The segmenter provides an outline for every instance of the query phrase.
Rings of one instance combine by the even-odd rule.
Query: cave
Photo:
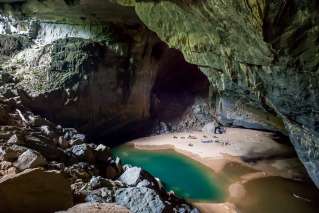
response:
[[[104,139],[111,140],[110,144],[116,146],[119,144],[138,138],[154,134],[157,134],[163,130],[161,124],[169,131],[185,119],[186,115],[192,114],[192,108],[197,101],[208,106],[209,84],[207,77],[200,70],[197,65],[191,64],[186,61],[182,53],[178,49],[170,48],[163,42],[157,42],[152,46],[150,54],[152,62],[155,66],[150,68],[155,76],[150,91],[142,91],[149,94],[149,117],[142,121],[135,122],[116,130],[114,133],[101,134],[97,139],[102,140]],[[187,128],[196,130],[195,129],[199,130],[197,125],[192,125]],[[210,117],[210,112],[207,112],[207,117]],[[179,129],[178,131],[187,130],[186,129]]]
[[[151,117],[154,122],[161,121],[168,123],[176,122],[181,119],[183,116],[195,102],[196,98],[201,98],[207,101],[209,92],[209,82],[206,76],[201,72],[197,66],[186,62],[181,52],[175,49],[168,48],[166,44],[162,43],[158,43],[153,48],[153,55],[161,58],[158,68],[158,74],[151,92]]]
[[[319,5],[317,0],[264,1],[254,0],[221,1],[161,0],[134,1],[124,0],[6,0],[0,2],[0,212],[50,212],[197,213],[225,212],[260,213],[317,213],[319,209],[319,134],[318,128],[319,114],[319,38]]]

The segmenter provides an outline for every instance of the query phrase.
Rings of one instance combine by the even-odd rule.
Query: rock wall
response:
[[[230,102],[235,101],[245,108],[249,105],[254,107],[250,112],[258,111],[254,115],[267,112],[266,118],[268,123],[272,120],[271,128],[280,129],[280,119],[268,118],[267,117],[272,115],[279,116],[283,121],[293,144],[297,152],[315,183],[319,186],[319,134],[318,121],[319,115],[318,76],[318,28],[318,2],[313,0],[306,1],[254,0],[249,1],[237,0],[224,1],[216,0],[205,0],[201,1],[183,0],[181,1],[118,1],[126,6],[135,6],[136,12],[143,22],[163,40],[173,47],[181,50],[187,60],[191,63],[199,65],[202,71],[208,76],[214,89],[212,97]]]
[[[63,123],[69,126],[76,127],[94,137],[99,137],[113,133],[120,129],[129,128],[135,124],[147,120],[150,115],[151,91],[156,75],[156,68],[159,59],[155,59],[152,55],[152,47],[160,41],[153,33],[146,30],[140,25],[130,28],[131,32],[124,32],[122,26],[114,26],[113,24],[87,25],[58,24],[36,21],[28,31],[37,32],[33,39],[34,44],[15,55],[2,66],[19,80],[19,84],[24,91],[23,102],[29,107],[54,121]],[[23,36],[32,39],[29,34]],[[14,35],[6,35],[13,37]]]
[[[57,77],[74,71],[75,66],[77,75],[90,77],[77,85],[67,86],[69,81],[62,81],[62,89],[58,92],[44,90],[36,93],[41,104],[46,100],[46,109],[52,106],[52,116],[61,116],[70,103],[73,109],[64,114],[69,119],[71,124],[79,123],[84,128],[95,126],[105,126],[110,132],[120,127],[124,128],[148,117],[150,98],[150,92],[159,61],[152,56],[152,48],[159,40],[148,29],[154,32],[172,48],[179,49],[189,63],[197,65],[210,81],[210,103],[215,109],[216,115],[223,124],[278,131],[288,134],[297,152],[315,183],[319,186],[319,113],[318,36],[319,3],[315,0],[302,1],[266,0],[230,0],[226,2],[219,0],[181,0],[155,1],[113,0],[103,2],[95,0],[67,1],[57,0],[35,1],[31,0],[2,6],[2,19],[6,24],[1,25],[2,31],[11,34],[23,34],[33,38],[39,34],[41,39],[33,39],[40,44],[38,58],[43,63],[50,61],[49,68],[42,77],[49,73],[61,73]],[[94,46],[101,50],[100,55],[78,60],[78,56],[85,57],[93,53],[88,49],[73,43],[85,43],[90,47]],[[82,71],[85,63],[91,63],[95,69]],[[81,42],[64,39],[69,35],[81,38]],[[50,101],[50,95],[61,97],[57,103]],[[34,19],[42,21],[36,29],[32,24]],[[68,46],[62,55],[62,48],[58,48],[59,43]],[[82,119],[75,118],[75,111],[80,111]],[[87,94],[81,98],[76,94],[80,87],[81,94]],[[21,16],[28,20],[17,21]],[[53,78],[53,82],[60,82],[60,79]],[[105,101],[98,103],[101,96]],[[68,61],[60,64],[59,60]],[[89,45],[85,39],[90,39]]]

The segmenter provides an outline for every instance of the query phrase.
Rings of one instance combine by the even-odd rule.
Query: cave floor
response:
[[[268,191],[267,188],[272,188],[266,180],[272,181],[277,184],[273,187],[279,191],[274,193],[282,194],[284,200],[288,200],[285,208],[293,207],[299,211],[309,207],[307,202],[318,195],[314,186],[309,182],[309,178],[303,166],[298,159],[292,147],[284,142],[276,140],[275,133],[254,130],[235,128],[227,128],[225,134],[209,134],[205,132],[197,131],[165,134],[136,139],[127,143],[138,149],[147,150],[160,150],[171,149],[192,159],[206,166],[216,174],[222,175],[230,164],[238,165],[242,168],[249,168],[250,170],[233,178],[231,183],[226,186],[228,193],[225,203],[193,203],[203,212],[236,212],[236,208],[240,207],[245,212],[250,212],[257,204],[262,206],[260,199],[252,204],[253,197],[263,197],[264,191]],[[260,182],[259,187],[254,187],[255,181]],[[283,186],[285,185],[292,190],[288,192]],[[303,195],[308,195],[313,198],[303,198]],[[297,203],[295,206],[288,202]],[[250,201],[247,203],[242,201]],[[257,196],[253,193],[259,194]]]
[[[198,131],[165,134],[142,138],[131,141],[127,144],[133,144],[138,149],[150,150],[167,149],[172,149],[193,159],[205,165],[217,173],[221,171],[228,162],[237,162],[257,170],[265,172],[266,175],[274,175],[294,179],[303,178],[305,174],[305,170],[299,161],[292,147],[288,144],[278,142],[274,139],[275,133],[254,130],[235,128],[227,128],[225,134],[209,134],[204,132]]]

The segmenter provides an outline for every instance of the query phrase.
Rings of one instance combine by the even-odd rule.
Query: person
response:
[[[226,132],[226,130],[223,126],[218,120],[218,117],[221,117],[216,115],[218,114],[216,114],[212,117],[214,117],[214,127],[215,125],[214,130],[214,134],[222,134]]]
[[[226,129],[220,125],[217,125],[216,127],[215,125],[214,134],[222,134],[226,132]]]

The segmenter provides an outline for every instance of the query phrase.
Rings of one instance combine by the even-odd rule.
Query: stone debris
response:
[[[136,213],[151,212],[162,212],[164,208],[172,212],[173,208],[180,209],[182,204],[192,209],[190,205],[171,194],[167,193],[155,178],[145,171],[137,167],[123,167],[119,158],[113,158],[109,147],[102,144],[89,143],[85,135],[72,128],[64,128],[28,110],[20,103],[20,93],[7,93],[6,90],[14,90],[15,84],[6,85],[5,95],[0,89],[0,198],[1,212],[22,212],[26,210],[30,212],[52,212],[69,208],[66,212],[97,212],[96,206],[101,206],[101,212],[128,212]],[[119,207],[114,204],[107,204],[115,202],[128,208]],[[87,202],[71,208],[74,204]],[[0,70],[0,78],[4,74]]]
[[[28,149],[19,156],[17,160],[14,164],[15,167],[22,171],[26,169],[34,168],[38,167],[42,167],[47,165],[47,162],[45,158],[39,153],[33,150],[29,149]]]
[[[152,189],[144,187],[132,187],[128,188],[125,188],[117,190],[115,196],[116,203],[117,203],[122,206],[124,206],[131,210],[132,212],[145,213],[159,213],[164,211],[165,205],[164,203],[156,192]],[[137,206],[136,203],[140,203]]]

